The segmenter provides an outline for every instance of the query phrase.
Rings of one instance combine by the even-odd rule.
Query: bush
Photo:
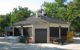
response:
[[[22,36],[20,36],[19,41],[21,43],[26,43],[26,37]]]

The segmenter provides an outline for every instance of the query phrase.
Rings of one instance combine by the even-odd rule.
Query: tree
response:
[[[29,9],[25,7],[23,8],[19,6],[18,8],[14,8],[13,10],[14,11],[10,13],[11,19],[12,22],[14,22],[12,23],[17,22],[24,19],[25,18],[29,17],[32,12],[29,10],[27,10]]]
[[[29,8],[24,7],[20,7],[20,5],[18,8],[14,8],[13,11],[5,15],[0,15],[0,32],[3,32],[5,27],[10,26],[15,22],[21,21],[22,20],[28,17],[30,17],[30,14],[34,12],[31,11],[27,9]]]
[[[80,30],[80,24],[79,24],[80,22],[79,18],[80,20],[80,5],[79,7],[80,3],[80,0],[73,0],[73,2],[69,3],[68,6],[68,11],[72,11],[71,12],[71,15],[68,15],[74,18],[70,21],[72,21],[71,26],[71,30],[77,31],[80,32],[79,28]],[[68,13],[69,13],[70,12],[68,12]],[[70,19],[69,18],[69,20],[70,20]]]
[[[80,27],[79,28],[80,24],[79,26],[80,20],[76,20],[79,19],[76,17],[80,17],[80,0],[73,0],[73,1],[66,4],[63,3],[67,1],[68,0],[63,1],[65,0],[54,0],[57,1],[52,3],[44,2],[43,6],[45,11],[49,17],[62,19],[63,20],[67,22],[69,22],[71,27],[70,28],[75,31],[79,29]],[[75,23],[75,19],[76,21],[78,23]],[[74,22],[73,23],[73,21],[74,21]]]
[[[80,17],[76,17],[72,22],[71,26],[71,30],[78,32],[80,32]]]
[[[3,23],[5,15],[4,17],[4,15],[0,15],[0,30],[2,33],[3,29]]]
[[[48,16],[52,17],[53,18],[58,18],[66,21],[66,17],[63,17],[66,15],[67,7],[66,9],[67,5],[65,5],[63,0],[54,0],[57,2],[50,3],[46,2],[45,1],[43,5],[44,9]]]

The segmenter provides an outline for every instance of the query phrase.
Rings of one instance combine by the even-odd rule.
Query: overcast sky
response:
[[[28,7],[30,10],[37,11],[35,10],[40,9],[41,5],[45,2],[43,1],[50,2],[54,2],[54,0],[0,0],[0,14],[5,14],[10,12],[14,9],[13,8],[19,7],[17,6]]]

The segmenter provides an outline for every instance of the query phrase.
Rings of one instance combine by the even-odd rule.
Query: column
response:
[[[23,36],[23,26],[21,26],[21,36]]]
[[[47,31],[47,43],[51,42],[50,41],[50,30],[48,26]]]
[[[35,29],[33,25],[32,30],[32,42],[35,43]]]
[[[14,36],[14,25],[12,28],[12,36]]]
[[[61,39],[61,26],[59,26],[59,39]]]

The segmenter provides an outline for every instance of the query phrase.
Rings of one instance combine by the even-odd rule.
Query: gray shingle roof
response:
[[[29,17],[22,21],[17,22],[12,25],[21,25],[32,24],[36,22],[36,21],[40,21],[44,20],[51,23],[67,23],[64,21],[59,19],[51,18],[50,18],[46,16],[39,17],[31,16],[33,17]]]

